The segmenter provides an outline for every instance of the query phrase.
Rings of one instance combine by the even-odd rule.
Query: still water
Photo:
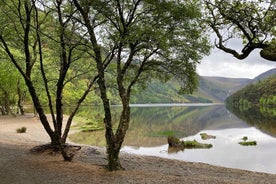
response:
[[[190,104],[188,105],[160,105],[136,105],[131,108],[131,120],[130,127],[121,151],[129,153],[155,156],[194,162],[201,162],[219,166],[249,170],[276,174],[276,161],[275,157],[276,151],[276,114],[271,113],[249,112],[242,114],[235,112],[237,116],[226,109],[224,105],[212,104],[195,106]],[[167,135],[174,135],[184,140],[197,140],[198,142],[211,144],[214,146],[209,149],[186,149],[182,151],[172,152],[168,152]],[[82,132],[74,134],[70,138],[72,141],[86,144],[101,146],[105,146],[104,131],[97,131],[95,132]],[[248,141],[257,141],[257,146],[242,146],[239,144],[244,136],[248,137]],[[214,139],[202,140],[199,133],[206,133],[217,137]],[[120,107],[113,107],[115,119],[119,117]]]

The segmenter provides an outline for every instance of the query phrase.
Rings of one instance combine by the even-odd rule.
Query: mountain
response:
[[[174,80],[171,80],[165,83],[163,83],[157,80],[152,80],[152,81],[145,89],[141,91],[137,91],[134,95],[131,96],[131,103],[189,103],[193,102],[202,103],[210,103],[214,101],[207,95],[196,92],[194,94],[190,95],[183,95],[178,93],[178,92],[180,88],[180,83]]]
[[[263,73],[251,80],[251,83],[255,83],[259,81],[269,77],[273,75],[276,75],[276,68],[274,69],[272,69],[267,71]]]
[[[212,101],[217,101],[221,102],[225,100],[228,96],[239,89],[243,86],[247,84],[250,79],[244,78],[235,78],[215,77],[206,77],[202,76],[200,78],[198,91],[203,94],[208,95],[210,99],[214,100]]]
[[[214,77],[207,77],[201,76],[200,81],[199,90],[203,93],[207,93],[211,99],[220,101],[224,101],[225,99],[239,90],[250,84],[254,84],[267,78],[273,75],[276,75],[276,69],[271,69],[261,74],[253,79],[241,78],[234,78]]]
[[[226,103],[232,106],[239,107],[248,108],[254,105],[275,106],[276,104],[276,74],[271,76],[270,76],[253,84],[248,85],[240,90],[236,92],[226,99]]]
[[[253,104],[274,105],[276,104],[276,69],[272,69],[270,70],[265,72],[256,77],[248,82],[246,86],[244,86],[239,90],[234,93],[229,97],[226,99],[226,103],[229,104],[236,106],[249,106]]]
[[[199,76],[199,85],[197,90],[193,94],[189,95],[181,95],[177,93],[181,85],[177,81],[173,80],[169,81],[166,83],[162,83],[157,80],[153,80],[147,87],[147,88],[142,91],[136,92],[136,94],[132,96],[131,103],[201,103],[220,102],[224,102],[224,100],[232,94],[246,86],[250,84],[253,84],[270,76],[276,74],[276,68],[268,71],[261,74],[254,79],[242,78],[235,78],[215,77]]]
[[[154,80],[149,84],[145,90],[138,93],[132,96],[131,103],[206,103],[219,102],[223,102],[228,96],[244,86],[249,83],[250,79],[242,78],[238,79],[234,78],[212,77],[199,76],[199,84],[198,89],[194,91],[194,93],[190,95],[184,94],[186,95],[177,94],[180,87],[179,83],[173,80],[166,83],[162,83],[158,80]]]

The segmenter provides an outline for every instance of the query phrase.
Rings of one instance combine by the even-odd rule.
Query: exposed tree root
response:
[[[71,161],[78,150],[79,151],[81,148],[81,146],[78,146],[66,144],[63,146],[62,147],[50,144],[50,143],[47,144],[39,145],[32,148],[30,150],[31,153],[37,153],[42,154],[44,153],[54,155],[58,153],[61,153],[65,161]]]
[[[55,153],[59,151],[58,147],[53,145],[49,143],[47,144],[39,145],[32,148],[30,150],[31,153]]]

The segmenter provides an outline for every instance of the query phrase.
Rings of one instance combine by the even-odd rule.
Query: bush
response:
[[[15,130],[17,131],[15,132],[20,133],[25,133],[27,129],[26,127],[22,127]]]

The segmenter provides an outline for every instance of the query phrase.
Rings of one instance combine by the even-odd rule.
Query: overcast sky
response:
[[[214,48],[209,56],[204,57],[201,62],[197,67],[197,71],[199,75],[204,76],[218,76],[236,78],[253,78],[266,71],[271,69],[276,68],[276,62],[272,62],[261,58],[259,54],[260,50],[256,50],[252,53],[245,59],[243,60],[239,60],[235,58],[230,54],[224,52],[218,49]],[[235,42],[237,43],[231,43],[231,45],[235,45],[238,49],[237,44],[239,43]]]

